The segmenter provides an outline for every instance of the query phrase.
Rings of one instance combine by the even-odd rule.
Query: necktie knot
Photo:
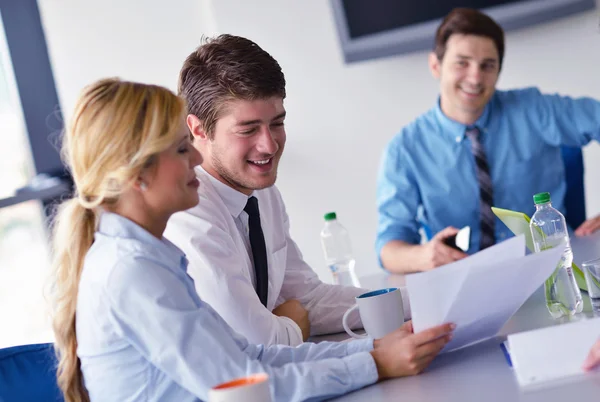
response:
[[[254,217],[258,217],[260,216],[257,197],[252,196],[248,198],[246,206],[245,205],[244,210],[249,216]]]
[[[473,127],[467,127],[465,134],[471,141],[479,141],[480,130],[475,126],[471,126]]]

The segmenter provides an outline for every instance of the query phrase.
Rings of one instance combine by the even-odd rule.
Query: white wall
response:
[[[202,33],[231,33],[245,36],[255,41],[279,61],[286,75],[288,95],[286,102],[288,141],[280,169],[278,185],[285,198],[292,225],[292,233],[308,261],[325,281],[330,279],[324,264],[319,242],[323,213],[334,209],[351,234],[361,276],[378,270],[373,244],[376,226],[375,179],[381,151],[390,138],[405,124],[432,106],[437,96],[438,86],[428,72],[425,52],[349,65],[343,63],[328,1],[319,0],[216,0],[171,2],[167,9],[162,1],[123,0],[91,5],[75,0],[40,0],[51,56],[63,106],[70,108],[81,85],[101,76],[111,75],[162,84],[174,88],[179,68],[185,57],[198,43]],[[595,11],[508,34],[506,59],[499,87],[506,88],[536,85],[549,92],[600,97],[600,44],[599,17]],[[585,149],[587,204],[589,213],[600,213],[600,184],[592,175],[600,165],[600,146],[594,144]]]
[[[104,0],[95,2],[76,0],[37,0],[48,45],[53,71],[62,108],[67,117],[71,113],[80,91],[84,86],[100,78],[117,76],[121,78],[166,86],[172,90],[176,90],[178,74],[184,60],[199,44],[202,36],[215,34],[214,19],[209,0],[178,0],[172,5],[163,0]]]

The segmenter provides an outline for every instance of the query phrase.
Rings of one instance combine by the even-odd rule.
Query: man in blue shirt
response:
[[[557,95],[544,95],[536,88],[502,91],[495,90],[504,55],[504,34],[502,28],[488,16],[475,9],[454,9],[443,21],[436,32],[435,50],[430,54],[429,63],[433,76],[440,80],[440,97],[435,107],[416,119],[391,140],[384,152],[378,179],[377,199],[379,216],[376,249],[382,265],[391,272],[405,273],[428,270],[463,258],[511,235],[507,227],[491,214],[491,206],[521,211],[531,215],[534,210],[532,195],[546,190],[551,193],[554,206],[563,212],[566,193],[565,174],[559,146],[581,147],[600,136],[600,102],[589,98],[574,99]],[[454,235],[463,226],[471,227],[470,248],[464,253],[445,244],[444,240]],[[427,244],[419,245],[419,213],[435,235]]]

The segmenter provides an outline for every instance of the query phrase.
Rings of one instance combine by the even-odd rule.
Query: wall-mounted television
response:
[[[435,31],[444,16],[457,7],[477,8],[489,15],[499,23],[506,31],[521,28],[595,8],[597,0],[330,0],[344,58],[347,63],[428,49],[432,49]]]

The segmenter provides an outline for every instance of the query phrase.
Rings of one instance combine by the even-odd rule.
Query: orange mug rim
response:
[[[218,385],[212,388],[214,390],[220,390],[238,387],[250,385],[264,382],[268,380],[268,375],[265,373],[258,373],[256,374],[238,378]]]

